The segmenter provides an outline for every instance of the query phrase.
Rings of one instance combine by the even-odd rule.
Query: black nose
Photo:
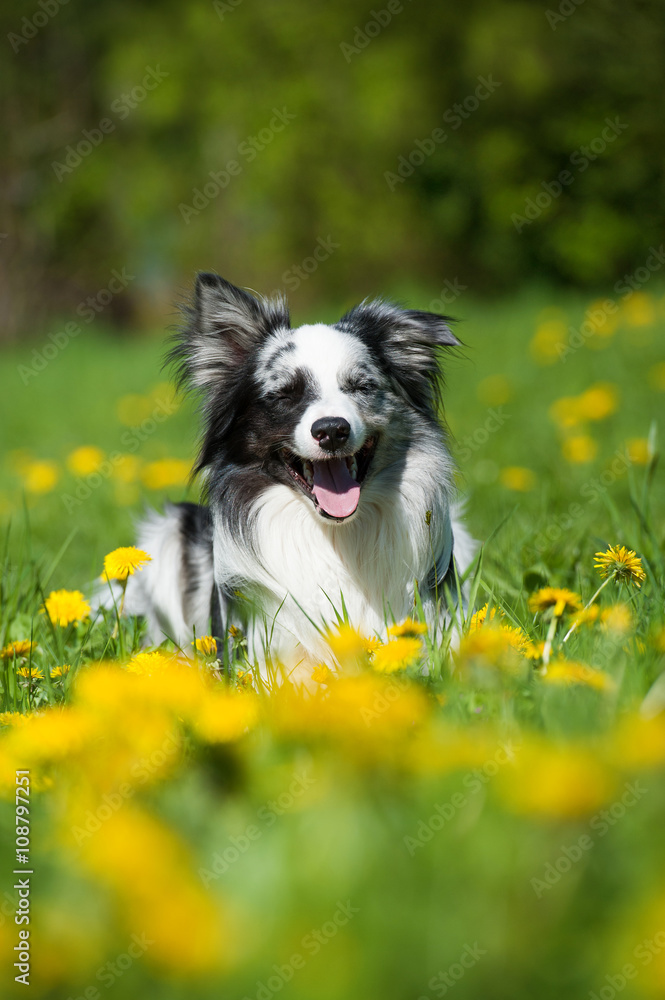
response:
[[[315,421],[312,425],[311,430],[312,435],[322,449],[328,451],[333,451],[343,446],[348,439],[351,431],[350,425],[346,419],[339,417],[326,417]]]

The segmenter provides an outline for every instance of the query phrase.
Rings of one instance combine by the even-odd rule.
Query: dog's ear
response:
[[[431,412],[437,410],[442,374],[439,364],[441,349],[457,347],[461,344],[450,328],[451,318],[433,313],[415,310],[405,310],[380,300],[363,303],[345,315],[339,325],[361,337],[373,351],[396,385],[418,409]]]
[[[217,274],[200,272],[197,277],[193,303],[184,310],[188,323],[176,338],[175,344],[167,359],[176,365],[179,382],[203,390],[220,387],[239,370],[252,351],[274,330],[290,326],[288,309],[284,298],[266,299],[254,296],[228,282]]]

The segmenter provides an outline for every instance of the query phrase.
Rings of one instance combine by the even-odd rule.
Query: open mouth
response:
[[[360,489],[367,475],[376,449],[377,439],[371,436],[356,453],[350,456],[314,461],[301,458],[285,448],[280,449],[280,457],[289,473],[299,486],[312,500],[323,516],[337,520],[342,520],[351,516],[357,508],[360,496]]]

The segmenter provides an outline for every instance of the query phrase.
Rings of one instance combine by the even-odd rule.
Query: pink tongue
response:
[[[313,492],[320,507],[331,516],[338,518],[347,517],[355,511],[359,501],[360,487],[350,474],[345,459],[331,459],[326,461],[313,461]]]

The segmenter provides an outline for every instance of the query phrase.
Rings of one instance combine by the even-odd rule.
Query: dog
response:
[[[193,474],[202,474],[204,504],[169,504],[163,514],[150,514],[139,527],[138,544],[153,560],[128,581],[125,611],[146,617],[148,640],[157,645],[167,637],[183,647],[210,631],[223,644],[232,625],[243,631],[250,661],[290,664],[332,661],[325,631],[344,619],[365,635],[385,638],[387,626],[415,613],[416,589],[430,625],[445,615],[444,587],[456,591],[453,560],[461,577],[474,558],[474,544],[456,512],[454,468],[442,424],[440,355],[459,345],[446,316],[401,308],[382,300],[363,301],[333,325],[315,324],[292,328],[285,299],[256,297],[212,273],[201,273],[169,358],[176,367],[178,386],[199,394],[204,430]]]

